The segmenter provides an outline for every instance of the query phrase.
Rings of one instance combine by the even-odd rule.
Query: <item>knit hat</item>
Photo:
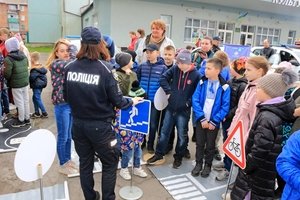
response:
[[[190,51],[189,51],[185,49],[181,51],[180,51],[177,56],[176,59],[177,62],[185,64],[191,64],[191,55]]]
[[[247,60],[247,58],[245,57],[241,57],[237,59],[232,62],[232,69],[236,72],[241,75],[244,75],[246,69],[245,68],[245,64]]]
[[[267,74],[260,79],[258,83],[258,87],[260,88],[267,94],[272,98],[283,96],[287,90],[289,86],[299,79],[298,78],[297,74],[293,71],[289,69],[287,69],[283,71],[282,74],[276,73]]]
[[[141,87],[140,86],[139,82],[140,81],[137,80],[133,81],[132,86],[132,88],[130,90],[128,95],[131,97],[142,97],[146,98],[146,94],[145,90]]]
[[[20,46],[20,44],[17,38],[16,37],[13,37],[9,38],[9,39],[5,41],[5,47],[8,52],[16,51],[19,50]]]
[[[115,57],[115,60],[116,62],[120,67],[121,68],[127,65],[128,65],[132,58],[130,54],[128,53],[117,53]]]
[[[88,44],[99,44],[101,40],[101,34],[98,28],[90,26],[91,27],[86,27],[82,30],[81,37],[81,43]]]
[[[126,53],[129,53],[131,56],[133,61],[135,61],[137,55],[135,51],[133,51],[126,49],[128,50],[123,51]]]

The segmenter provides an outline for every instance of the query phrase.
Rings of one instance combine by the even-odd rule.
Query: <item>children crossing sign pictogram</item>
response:
[[[241,169],[244,169],[246,166],[244,140],[243,129],[243,125],[242,121],[239,121],[236,126],[231,133],[228,134],[228,138],[226,140],[223,145],[223,150],[226,155],[233,160],[234,163],[238,165]]]
[[[143,101],[134,106],[132,106],[126,109],[122,109],[120,112],[120,118],[119,127],[122,129],[141,133],[147,135],[149,132],[150,117],[151,101],[147,100],[143,100]]]

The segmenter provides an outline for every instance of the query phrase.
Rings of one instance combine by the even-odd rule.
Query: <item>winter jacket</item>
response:
[[[191,66],[190,70],[184,73],[179,69],[177,65],[175,65],[169,69],[161,76],[160,81],[160,86],[162,87],[166,94],[170,94],[168,101],[169,103],[167,107],[173,111],[183,111],[188,110],[189,112],[192,104],[192,96],[195,90],[200,79],[200,75],[197,71],[194,66]]]
[[[300,130],[299,130],[293,134],[289,139],[277,159],[276,164],[277,171],[281,177],[285,180],[286,184],[281,197],[281,200],[300,200],[300,145]]]
[[[228,82],[229,85],[231,90],[230,101],[230,110],[227,116],[226,117],[226,121],[232,121],[233,118],[237,109],[239,100],[246,87],[248,82],[246,78],[244,77],[238,79],[237,78],[233,78],[230,80]]]
[[[8,54],[8,53],[5,47],[5,41],[0,41],[0,52],[3,56],[5,58]]]
[[[46,73],[47,75],[47,69],[43,67],[39,67],[41,68],[34,68],[30,70],[29,83],[30,81],[30,88],[35,89],[41,89],[46,87],[47,85],[47,78]]]
[[[232,131],[240,120],[243,121],[243,126],[244,140],[246,143],[249,133],[250,129],[255,117],[257,108],[256,106],[258,102],[257,103],[256,96],[256,88],[257,82],[258,80],[250,82],[249,82],[241,96],[239,100],[238,106],[236,110],[235,114],[229,129],[228,133],[231,133]]]
[[[71,107],[73,117],[78,119],[95,120],[105,121],[111,123],[115,116],[115,112],[114,107],[121,108],[126,108],[132,105],[132,99],[124,98],[121,91],[118,86],[117,80],[114,77],[118,75],[113,74],[112,67],[107,62],[99,60],[92,60],[85,58],[83,58],[69,63],[66,68],[64,83],[64,97]]]
[[[195,65],[198,70],[202,67],[201,66],[202,62],[206,59],[204,59],[201,57],[199,52],[197,51],[196,51],[192,53],[192,61]],[[207,53],[207,58],[212,58],[214,54],[210,49]],[[204,76],[204,73],[203,74]]]
[[[124,71],[120,68],[116,70],[117,78],[117,80],[118,82],[123,95],[124,96],[128,96],[129,90],[130,92],[131,86],[133,81],[137,80],[137,76],[135,72],[133,72],[129,75]]]
[[[228,113],[229,112],[230,104],[230,88],[229,86],[223,78],[219,75],[219,80],[220,84],[217,90],[216,96],[214,102],[211,112],[211,116],[210,119],[205,119],[204,106],[205,103],[207,90],[208,80],[206,77],[202,77],[196,89],[192,98],[192,100],[193,110],[195,115],[195,119],[197,122],[201,122],[205,120],[207,120],[212,124],[218,128],[220,127],[220,124]]]
[[[149,40],[151,35],[147,35],[149,36],[144,37],[139,43],[138,47],[136,51],[137,57],[136,56],[136,61],[140,64],[147,61],[146,55],[143,51],[149,43]],[[175,46],[172,40],[167,37],[165,37],[161,43],[159,48],[160,56],[162,57],[164,54],[164,48],[169,45],[174,46],[175,49]]]
[[[10,52],[4,61],[4,76],[8,83],[8,86],[12,88],[21,88],[27,86],[29,83],[28,63],[28,61],[24,53],[18,50],[19,51],[16,51]]]
[[[246,158],[246,168],[243,170],[240,169],[233,189],[231,193],[231,200],[242,200],[250,190],[251,192],[251,199],[274,200],[274,195],[276,174],[275,161],[282,149],[281,143],[282,139],[282,125],[283,121],[290,121],[293,117],[295,106],[293,99],[282,102],[273,104],[257,104],[258,113],[251,128],[245,148]]]
[[[164,60],[160,57],[158,57],[157,62],[153,64],[148,61],[143,63],[138,67],[137,72],[137,76],[140,83],[140,86],[146,91],[148,99],[152,102],[154,101],[154,96],[160,85],[159,86],[159,81],[161,76],[167,69],[167,68],[164,63]]]

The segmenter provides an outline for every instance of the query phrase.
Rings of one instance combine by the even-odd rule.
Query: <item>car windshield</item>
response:
[[[294,50],[294,52],[300,59],[300,50]]]

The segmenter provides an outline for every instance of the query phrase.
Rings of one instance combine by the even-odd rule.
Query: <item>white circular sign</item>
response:
[[[38,130],[34,131],[27,136],[20,145],[16,153],[14,164],[15,171],[17,176],[22,180],[26,182],[34,181],[40,178],[38,174],[38,165],[42,165],[42,176],[48,171],[52,164],[54,160],[56,152],[56,140],[54,135],[49,130],[43,129]]]
[[[154,97],[154,105],[156,109],[160,111],[166,108],[168,104],[168,97],[162,88],[160,87],[157,91]]]

